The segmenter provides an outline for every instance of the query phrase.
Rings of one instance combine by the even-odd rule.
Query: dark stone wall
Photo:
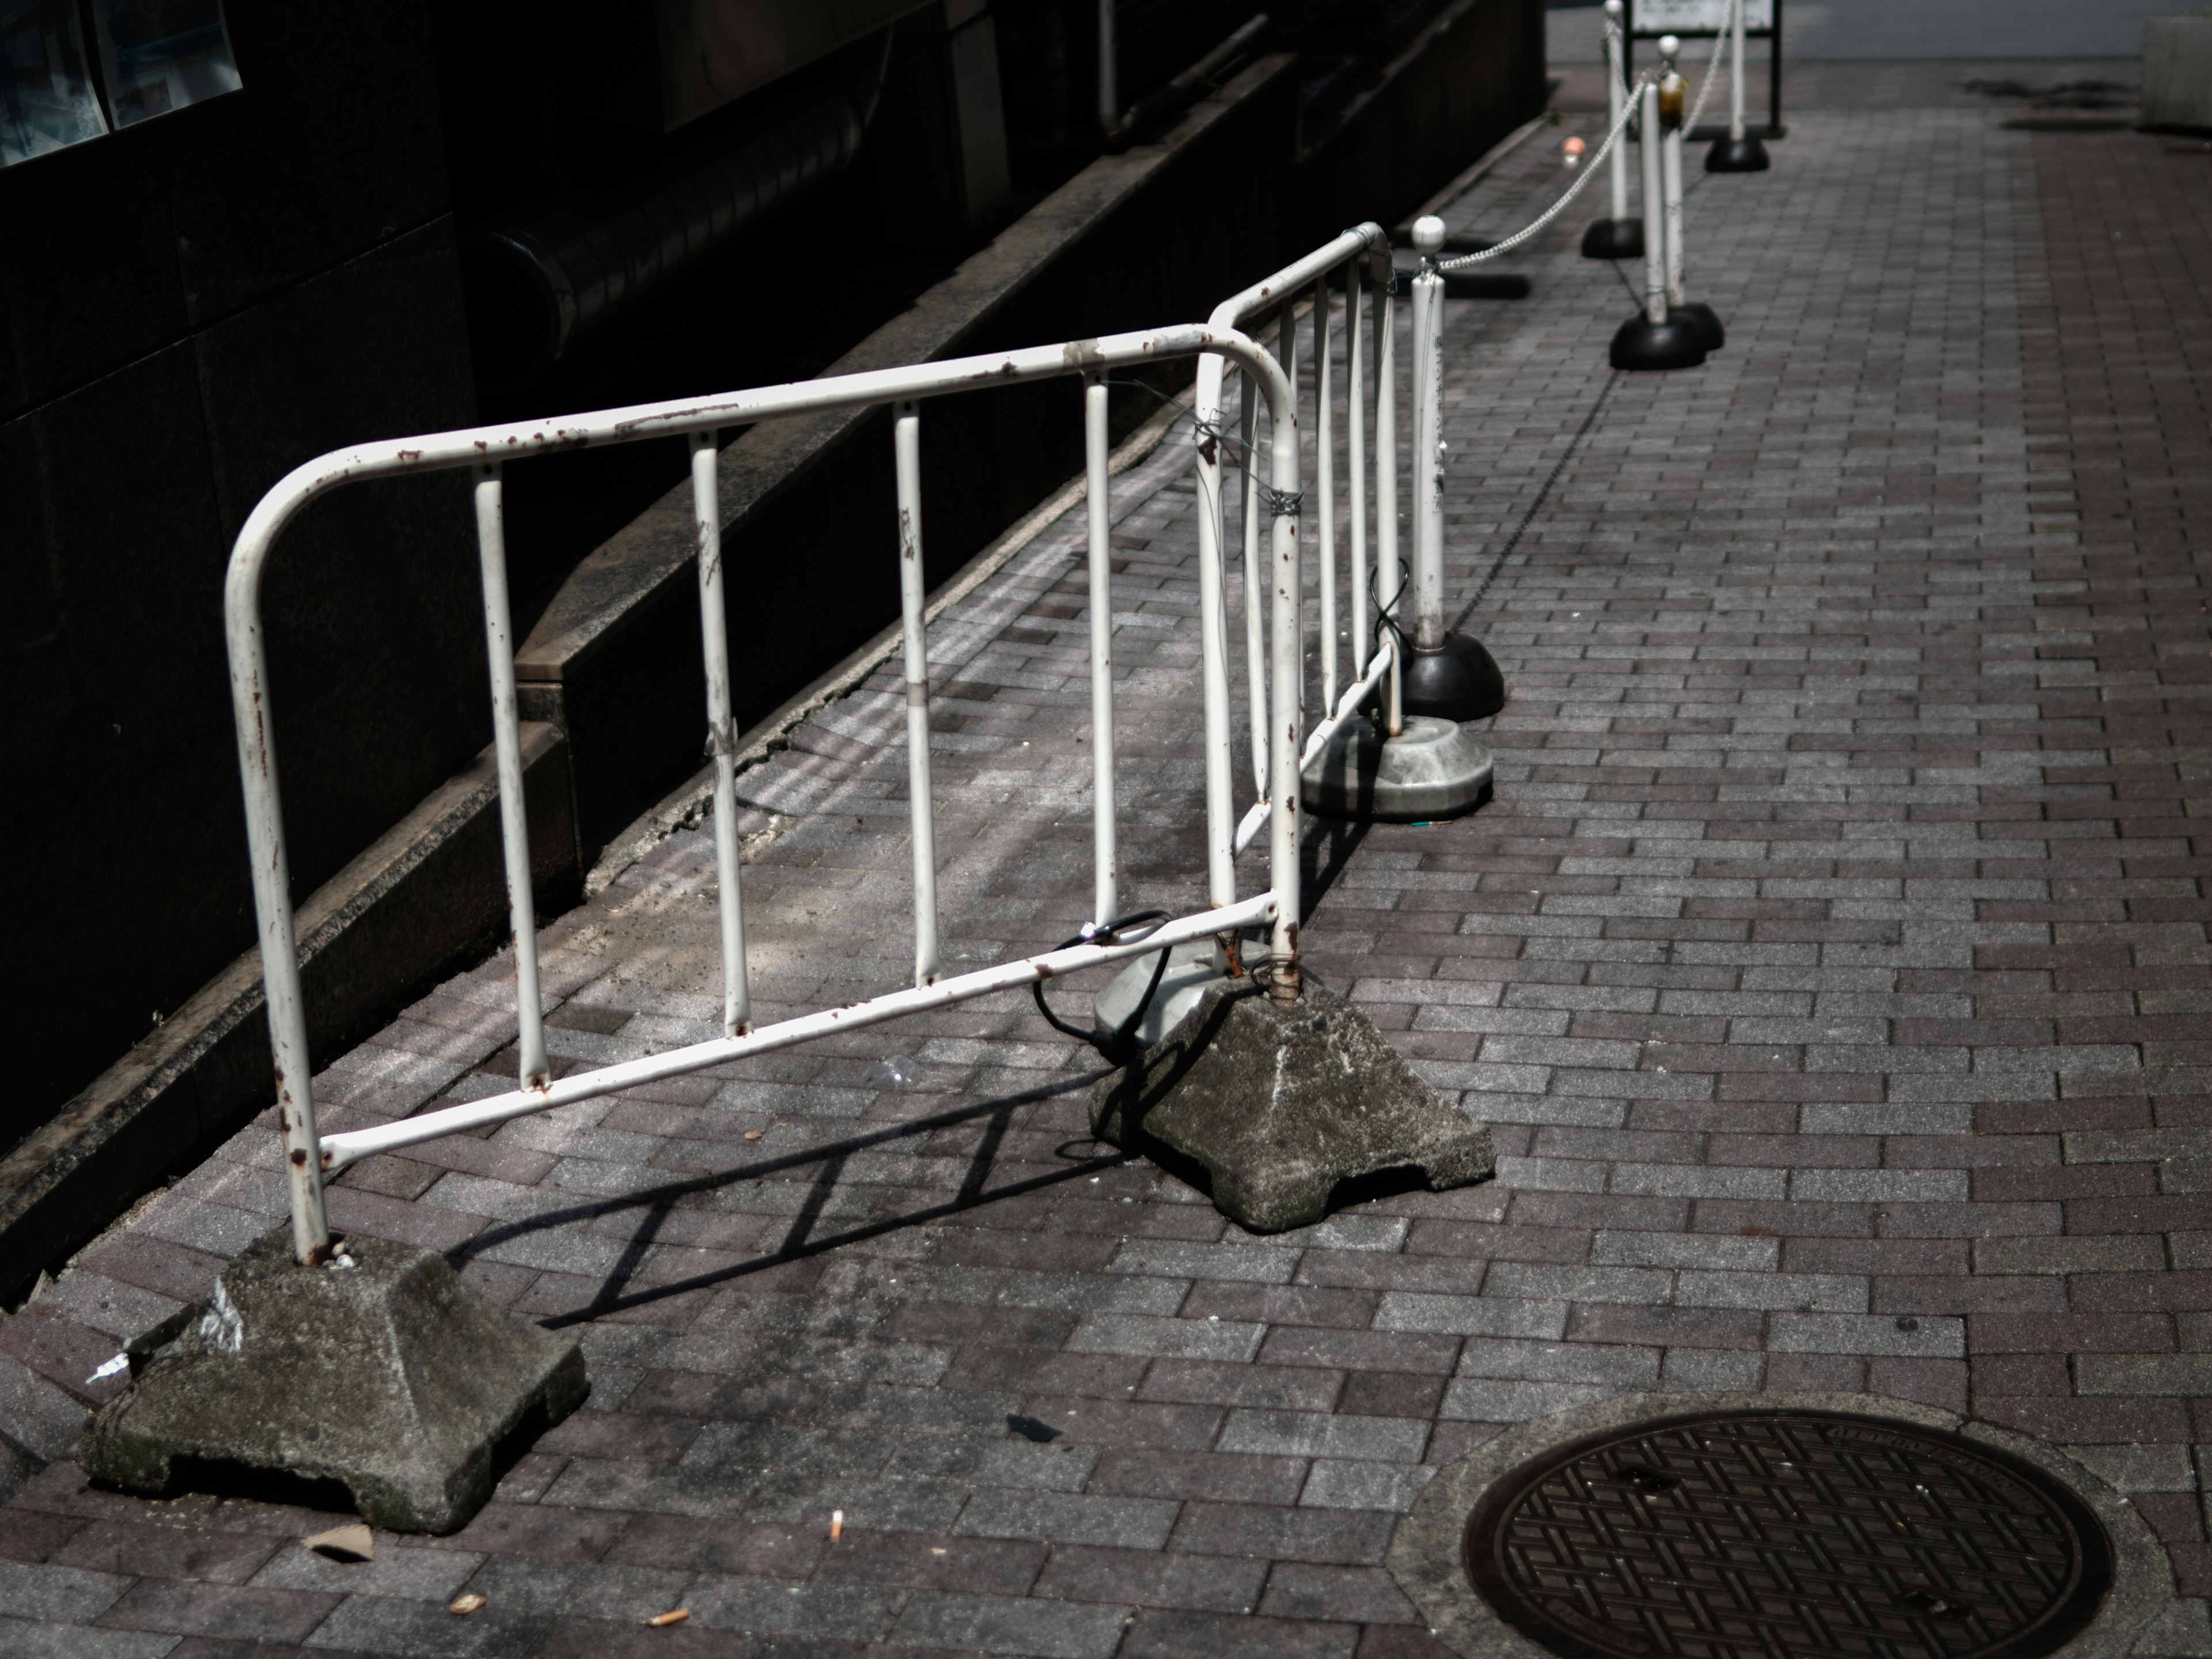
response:
[[[227,0],[242,90],[0,172],[0,215],[10,247],[0,270],[0,839],[11,877],[11,949],[0,972],[20,1072],[0,1104],[0,1148],[14,1143],[252,943],[252,926],[222,623],[221,587],[232,538],[262,493],[293,466],[343,442],[469,423],[475,408],[424,5],[404,0]],[[280,766],[296,892],[303,895],[470,760],[489,737],[476,569],[464,482],[356,488],[316,505],[283,538],[265,592]]]

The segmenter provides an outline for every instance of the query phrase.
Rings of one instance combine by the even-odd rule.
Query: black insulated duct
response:
[[[469,236],[470,279],[479,362],[492,380],[510,384],[535,380],[595,332],[769,216],[840,177],[857,157],[876,111],[890,58],[890,31],[871,84],[857,92],[837,91],[728,149],[689,166],[620,206],[556,203],[501,216],[477,227]]]

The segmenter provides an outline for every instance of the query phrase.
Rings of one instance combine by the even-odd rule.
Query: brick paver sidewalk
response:
[[[1395,1525],[1431,1472],[1513,1421],[1637,1389],[1846,1389],[1943,1405],[2049,1438],[2126,1491],[2170,1547],[2185,1595],[2212,1592],[2195,1446],[2212,1392],[2212,947],[2191,828],[2212,635],[2190,516],[2207,494],[2207,162],[2134,132],[2027,136],[1954,111],[1796,118],[1771,173],[1697,185],[1693,284],[1729,320],[1729,345],[1698,372],[1616,379],[1603,347],[1630,300],[1565,228],[1522,252],[1534,299],[1450,309],[1451,587],[1508,670],[1496,801],[1468,821],[1322,836],[1310,959],[1498,1133],[1499,1179],[1459,1193],[1386,1199],[1288,1237],[1244,1237],[1187,1188],[1084,1139],[1088,1056],[1010,997],[366,1163],[331,1193],[339,1225],[438,1246],[501,1301],[582,1332],[594,1390],[454,1538],[382,1538],[373,1565],[337,1566],[297,1547],[322,1516],[242,1498],[149,1504],[87,1489],[67,1455],[101,1363],[283,1212],[273,1135],[258,1127],[117,1228],[0,1334],[0,1429],[47,1463],[0,1516],[0,1651],[40,1655],[717,1654],[1317,1655],[1442,1658],[1381,1565]],[[1088,899],[1081,530],[1066,520],[939,629],[939,772],[948,956],[979,964],[1071,933]],[[747,906],[763,1018],[890,988],[908,971],[902,762],[881,686],[830,707],[751,775]],[[1197,898],[1191,502],[1179,442],[1123,480],[1119,588],[1133,904]],[[709,1030],[718,1004],[709,851],[682,833],[544,936],[556,1053],[570,1066],[658,1048]],[[337,1124],[501,1087],[513,1032],[498,963],[446,986],[320,1080]],[[1556,152],[1533,147],[1458,212],[1508,228]],[[2212,1654],[2200,1600],[2159,1650]],[[465,1623],[444,1609],[465,1588],[489,1599]]]

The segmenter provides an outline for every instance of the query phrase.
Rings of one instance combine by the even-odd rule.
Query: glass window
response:
[[[104,134],[108,129],[90,82],[75,0],[0,0],[0,166],[12,164]]]
[[[219,0],[94,0],[93,10],[110,108],[117,129],[240,88],[240,83]]]

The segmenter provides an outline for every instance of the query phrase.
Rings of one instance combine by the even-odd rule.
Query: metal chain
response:
[[[1536,234],[1568,206],[1598,171],[1635,112],[1641,89],[1652,80],[1648,71],[1639,76],[1629,92],[1620,118],[1616,121],[1599,149],[1583,164],[1579,175],[1567,191],[1534,222],[1490,248],[1437,262],[1436,269],[1448,273],[1504,253]]]
[[[1684,124],[1684,135],[1686,141],[1693,131],[1716,81],[1723,52],[1732,38],[1732,29],[1716,35],[1713,52],[1702,80],[1698,96]]]

